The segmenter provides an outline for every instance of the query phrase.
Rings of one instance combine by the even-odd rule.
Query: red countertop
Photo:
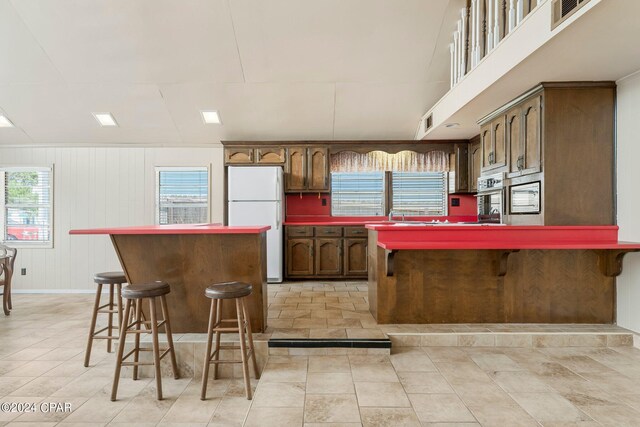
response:
[[[224,226],[217,224],[179,224],[177,225],[155,225],[88,229],[80,229],[70,230],[69,234],[76,235],[138,235],[161,234],[255,234],[265,232],[271,228],[270,226]]]
[[[640,249],[640,243],[618,241],[618,226],[520,226],[498,225],[408,225],[386,224],[369,224],[365,227],[378,231],[378,246],[388,250],[454,249]]]

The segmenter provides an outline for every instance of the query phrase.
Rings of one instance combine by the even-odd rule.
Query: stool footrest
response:
[[[170,351],[171,347],[164,349],[159,349],[162,351],[159,357],[159,360],[163,359]],[[135,347],[134,349],[130,350],[127,354],[122,357],[122,361],[124,362],[124,359],[125,360],[136,352],[136,351]],[[143,347],[145,348],[138,348],[137,351],[140,352],[153,352],[153,348],[149,348]],[[155,364],[151,362],[152,363],[148,363],[146,364],[153,365]],[[139,363],[137,362],[127,362],[130,363]]]
[[[209,363],[242,363],[242,360],[217,360],[219,361],[213,360],[213,358],[219,350],[217,350],[215,350],[209,357]],[[247,348],[245,357],[248,359],[252,354],[253,352],[252,350]],[[239,347],[224,347],[220,349],[220,350],[235,349],[241,350],[241,348]]]
[[[94,338],[101,338],[97,336],[100,333],[105,331],[110,328],[108,326],[94,332],[93,334]],[[116,326],[111,326],[112,330],[115,329],[120,329]]]
[[[120,338],[119,335],[103,335],[99,336],[94,336],[91,338],[96,339],[106,339],[117,340]]]
[[[151,334],[152,330],[150,329],[151,325],[151,321],[141,321],[139,322],[140,326],[143,326],[147,329],[131,329],[136,326],[137,322],[132,323],[128,325],[126,329],[127,333],[144,333]],[[163,321],[158,322],[157,326],[158,328],[163,326],[166,322],[166,320],[161,320]]]

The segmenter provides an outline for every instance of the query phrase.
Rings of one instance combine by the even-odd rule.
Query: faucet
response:
[[[393,220],[393,210],[390,210],[388,217],[389,222],[392,222]],[[403,212],[400,213],[401,217],[401,221],[404,222],[405,222],[405,213]]]

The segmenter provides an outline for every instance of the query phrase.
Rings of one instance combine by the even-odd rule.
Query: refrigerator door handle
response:
[[[277,203],[276,222],[276,230],[279,230],[281,225],[281,203],[283,203],[283,200],[281,200]],[[281,192],[281,176],[280,174],[276,174],[276,194],[278,198],[280,198]]]

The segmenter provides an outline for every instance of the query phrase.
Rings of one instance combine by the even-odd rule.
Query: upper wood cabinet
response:
[[[470,178],[469,173],[469,144],[465,143],[457,143],[454,147],[454,153],[450,155],[449,189],[449,193],[465,193],[470,191],[469,182]]]
[[[480,177],[482,165],[482,150],[481,143],[480,139],[476,137],[478,139],[471,140],[469,147],[469,175],[470,177],[469,188],[471,192],[477,192],[477,182],[479,177]]]
[[[506,145],[505,116],[501,115],[481,127],[481,143],[483,152],[482,159],[483,157],[482,171],[488,171],[497,172],[506,167]]]
[[[232,147],[234,148],[225,148],[225,164],[252,164],[254,160],[254,148]]]
[[[280,165],[285,164],[285,149],[281,147],[262,147],[258,148],[250,147],[230,147],[224,149],[225,155],[225,164],[257,164]]]
[[[330,190],[330,182],[328,149],[323,147],[289,147],[287,150],[286,184],[285,191],[292,192],[326,192]]]
[[[539,95],[525,102],[522,106],[523,145],[523,153],[524,157],[522,173],[533,173],[541,171],[541,147],[542,123],[541,108],[542,96]]]
[[[535,173],[540,171],[541,145],[541,96],[537,95],[532,98],[525,101],[507,112],[507,143],[510,151],[509,168],[509,176],[511,177]]]
[[[262,148],[257,148],[255,156],[255,162],[259,164],[284,164],[286,159],[285,154],[285,149],[281,147],[266,147]]]
[[[328,152],[327,148],[307,148],[308,164],[308,189],[312,191],[329,191],[329,181],[330,177]]]
[[[285,185],[285,191],[303,191],[307,188],[306,184],[307,168],[306,153],[307,149],[303,147],[291,147],[287,149],[287,161]]]

